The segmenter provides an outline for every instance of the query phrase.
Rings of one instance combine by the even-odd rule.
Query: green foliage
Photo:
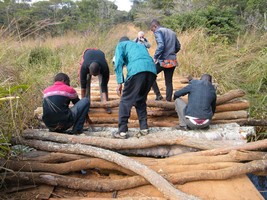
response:
[[[240,29],[237,23],[236,14],[234,9],[230,8],[226,8],[222,10],[218,8],[214,7],[208,7],[208,8],[194,12],[189,12],[187,13],[174,15],[165,19],[163,22],[166,26],[171,28],[175,30],[179,30],[184,31],[194,28],[204,28],[213,41],[233,42],[235,40]]]
[[[54,53],[51,49],[42,47],[37,47],[33,49],[32,49],[29,55],[28,62],[29,65],[32,66],[49,65],[52,69],[57,70],[61,67],[61,63],[59,58],[56,53]]]

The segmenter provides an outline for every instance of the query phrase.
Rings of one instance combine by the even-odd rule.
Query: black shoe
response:
[[[111,108],[109,107],[106,108],[106,113],[109,114],[111,114]]]
[[[83,132],[83,130],[66,130],[64,133],[71,135],[76,135],[84,133]]]
[[[158,101],[163,100],[163,98],[160,94],[160,96],[156,96],[156,99],[154,100]]]
[[[188,130],[187,126],[182,126],[179,125],[175,126],[176,131],[177,130],[188,131]]]

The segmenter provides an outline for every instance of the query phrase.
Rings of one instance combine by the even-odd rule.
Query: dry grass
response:
[[[77,75],[82,52],[87,48],[98,48],[104,51],[113,74],[112,61],[115,48],[119,38],[126,35],[131,39],[135,38],[140,30],[131,24],[122,24],[115,27],[108,32],[104,33],[97,31],[93,31],[85,35],[74,33],[70,33],[62,37],[51,38],[20,41],[14,37],[0,37],[0,75],[1,83],[0,88],[5,90],[9,87],[16,85],[27,85],[28,89],[22,92],[19,90],[9,95],[20,95],[20,99],[15,106],[10,104],[7,110],[2,110],[1,117],[0,127],[9,127],[2,130],[1,133],[9,129],[22,129],[26,126],[32,126],[33,109],[41,105],[42,93],[43,89],[52,83],[52,79],[57,72],[66,72],[71,78],[73,86],[78,87],[78,82]],[[266,117],[266,103],[267,51],[267,34],[259,36],[257,32],[251,32],[241,36],[234,45],[227,45],[212,42],[204,33],[201,29],[177,34],[182,46],[182,48],[178,55],[179,66],[175,72],[183,76],[190,74],[197,78],[203,73],[209,73],[213,75],[214,79],[219,85],[218,93],[223,93],[231,89],[240,88],[246,90],[248,99],[252,102],[250,111],[252,117]],[[35,49],[48,51],[46,62],[38,62],[35,64],[29,64],[29,57]],[[152,31],[143,30],[152,47],[148,50],[152,56],[156,47],[156,43]],[[11,127],[6,125],[10,122],[14,123]]]

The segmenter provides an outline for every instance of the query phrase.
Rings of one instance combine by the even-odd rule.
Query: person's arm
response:
[[[123,51],[124,46],[123,46],[122,42],[118,44],[115,51],[115,67],[114,71],[115,69],[117,83],[120,84],[124,83],[123,68],[124,64],[125,66],[124,57],[124,49]]]
[[[159,31],[157,31],[154,33],[157,44],[157,48],[156,48],[154,56],[154,60],[158,60],[162,54],[163,54],[165,45],[164,43],[164,39],[162,33]]]
[[[87,71],[85,66],[81,66],[80,71],[80,80],[81,94],[81,98],[84,98],[86,93],[87,76],[87,75],[89,71]]]
[[[181,45],[178,39],[177,38],[176,36],[175,47],[175,53],[178,53],[180,51]]]
[[[191,89],[192,85],[190,84],[180,90],[175,91],[174,96],[174,100],[189,93]]]
[[[144,40],[144,44],[146,48],[150,48],[151,46],[147,39],[145,37]]]

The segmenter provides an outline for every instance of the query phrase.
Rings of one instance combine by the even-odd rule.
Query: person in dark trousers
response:
[[[138,37],[134,39],[134,42],[144,45],[148,50],[151,46],[147,39],[146,39],[143,31],[139,31],[141,32],[138,32]]]
[[[109,71],[109,67],[106,61],[105,55],[102,50],[96,49],[86,49],[83,54],[81,63],[79,64],[81,65],[80,70],[80,75],[81,97],[87,97],[90,101],[91,80],[92,76],[98,76],[99,81],[100,89],[101,102],[105,102],[108,101],[108,85],[110,73]],[[111,109],[107,106],[106,111],[107,113],[111,113]]]
[[[145,135],[149,133],[147,121],[147,107],[146,103],[147,97],[152,85],[155,81],[156,77],[156,68],[154,63],[145,46],[141,45],[129,40],[129,38],[125,36],[120,39],[115,51],[115,69],[117,84],[117,94],[121,97],[119,107],[118,132],[112,134],[116,138],[128,138],[127,130],[128,132],[128,120],[130,116],[132,106],[135,106],[137,113],[139,121],[140,129],[140,135]],[[127,69],[127,74],[124,80],[123,69],[125,65]],[[122,86],[124,82],[124,87],[122,92]]]
[[[206,129],[209,127],[212,118],[215,112],[216,106],[216,99],[217,99],[215,87],[212,84],[212,76],[208,74],[202,75],[200,80],[191,80],[188,85],[180,90],[174,92],[174,96],[175,104],[175,108],[179,118],[179,124],[176,128],[181,130],[194,129]],[[188,94],[188,103],[186,104],[180,97]]]
[[[46,88],[43,92],[43,114],[42,119],[48,129],[53,132],[64,132],[71,127],[73,131],[67,132],[73,134],[79,134],[83,132],[83,128],[85,121],[88,117],[89,105],[90,104],[88,98],[84,98],[80,100],[76,91],[70,85],[70,80],[67,74],[62,73],[58,73],[54,79],[54,84]],[[74,104],[71,108],[69,106],[71,102]]]
[[[163,71],[164,73],[165,82],[166,90],[166,101],[170,101],[172,100],[173,88],[173,75],[175,68],[177,65],[177,59],[176,54],[179,52],[180,48],[180,44],[179,40],[178,40],[175,32],[167,28],[160,26],[160,22],[154,19],[151,23],[150,26],[150,30],[155,33],[154,34],[156,40],[157,46],[157,47],[154,54],[154,62],[156,63],[157,73],[158,74]],[[156,99],[154,100],[163,100],[163,98],[159,89],[156,80],[152,87],[156,95]]]

